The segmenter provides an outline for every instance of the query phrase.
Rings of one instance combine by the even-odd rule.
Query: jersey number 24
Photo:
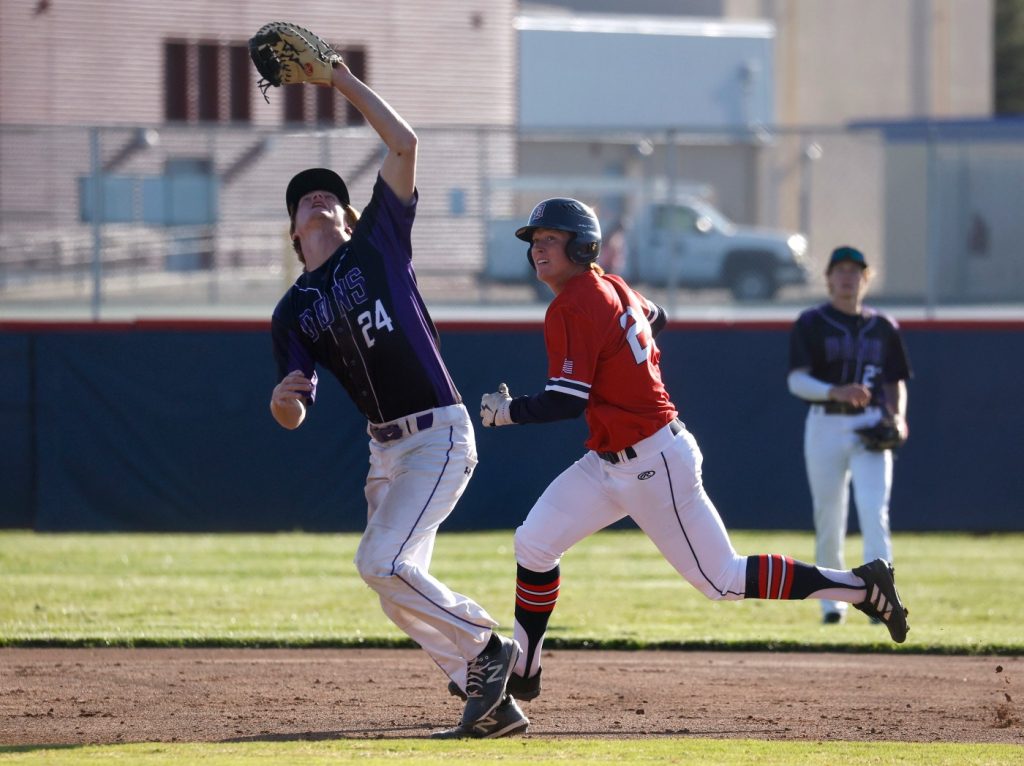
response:
[[[371,347],[376,343],[371,336],[371,329],[376,331],[385,330],[388,332],[392,332],[394,328],[393,323],[384,306],[381,300],[377,299],[375,303],[373,315],[370,311],[363,311],[356,318],[365,340],[367,348]]]

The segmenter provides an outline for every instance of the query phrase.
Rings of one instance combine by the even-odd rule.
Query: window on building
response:
[[[170,122],[225,122],[246,123],[252,120],[252,94],[254,90],[254,72],[246,43],[165,41],[165,119]],[[281,98],[284,122],[295,125],[316,126],[354,125],[364,123],[361,114],[332,88],[296,88],[286,87],[275,91]],[[354,74],[362,80],[367,80],[366,53],[363,48],[338,49]]]
[[[188,120],[187,55],[187,46],[183,43],[176,43],[170,42],[165,44],[165,117],[168,122],[183,121]]]
[[[304,87],[284,87],[282,92],[284,103],[284,121],[287,123],[293,123],[304,124],[306,120],[305,99],[308,88]]]
[[[349,49],[343,55],[351,71],[361,80],[367,82],[366,54],[364,49],[359,48],[357,49]],[[344,100],[345,111],[344,124],[349,125],[355,125],[362,124],[364,120],[361,114],[346,100]]]
[[[233,122],[248,122],[251,118],[251,103],[253,86],[252,73],[253,69],[247,46],[233,45],[229,48],[230,85],[230,104],[229,119]]]
[[[165,118],[169,121],[194,122],[249,122],[251,118],[251,97],[252,83],[251,64],[246,43],[228,44],[207,41],[201,42],[167,41],[165,45]]]
[[[315,115],[315,119],[318,124],[334,124],[335,120],[336,102],[336,91],[332,88],[316,88],[315,93],[316,108]]]
[[[198,75],[197,79],[198,95],[198,117],[201,122],[217,122],[220,118],[220,86],[221,74],[219,62],[220,56],[220,46],[209,43],[199,43],[198,48]]]

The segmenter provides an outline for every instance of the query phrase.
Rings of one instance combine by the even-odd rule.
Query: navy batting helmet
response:
[[[552,198],[539,203],[532,212],[527,225],[516,230],[515,237],[530,243],[534,232],[538,227],[568,232],[572,235],[566,247],[566,254],[571,262],[583,265],[591,264],[599,257],[601,245],[601,229],[597,216],[592,208],[577,200],[569,198]],[[529,247],[527,253],[532,267],[532,257]]]

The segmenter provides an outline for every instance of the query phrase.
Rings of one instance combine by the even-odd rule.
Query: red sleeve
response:
[[[551,305],[545,320],[545,340],[548,356],[548,379],[545,390],[556,391],[587,399],[594,378],[598,356],[600,339],[590,326],[589,319],[572,305]]]

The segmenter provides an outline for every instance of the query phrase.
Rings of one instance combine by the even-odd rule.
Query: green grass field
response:
[[[63,645],[350,646],[409,645],[404,635],[388,622],[352,564],[358,536],[353,534],[194,535],[47,534],[1,532],[0,543],[0,645]],[[965,653],[1024,653],[1024,535],[896,535],[897,583],[911,611],[911,633],[906,645],[893,646],[884,631],[855,618],[841,631],[819,626],[817,602],[710,602],[672,571],[648,539],[636,531],[598,533],[570,551],[564,560],[562,593],[546,645],[551,646],[854,649]],[[454,588],[472,596],[507,628],[511,624],[515,567],[509,532],[440,535],[431,571]],[[733,535],[736,548],[743,553],[780,552],[809,561],[814,543],[809,533],[741,532]],[[848,562],[859,562],[859,539],[849,540]]]
[[[52,534],[0,531],[0,646],[408,646],[407,639],[382,616],[375,597],[359,578],[352,563],[359,536],[346,534],[194,535]],[[668,647],[1024,654],[1024,535],[896,534],[897,582],[911,612],[912,629],[906,645],[892,645],[883,629],[854,618],[840,631],[819,626],[817,603],[709,602],[676,574],[644,536],[636,532],[605,532],[586,540],[564,558],[562,593],[547,646]],[[416,740],[162,744],[35,748],[0,746],[0,764],[185,763],[308,763],[415,764],[449,762],[539,764],[572,763],[835,764],[1004,764],[1024,762],[1024,747],[990,745],[821,743],[655,738],[640,741],[550,740],[437,743]],[[514,571],[510,532],[440,535],[432,571],[455,589],[471,594],[507,628],[511,624]],[[732,538],[740,553],[778,552],[809,561],[814,541],[809,533],[738,532]],[[859,539],[850,538],[847,561],[859,562]]]
[[[340,764],[430,766],[436,764],[503,764],[507,766],[560,766],[582,764],[646,765],[679,764],[706,766],[828,766],[862,764],[926,764],[930,766],[1020,766],[1023,749],[1008,745],[954,745],[871,743],[771,742],[744,740],[705,740],[653,739],[643,741],[510,739],[490,741],[462,741],[455,744],[415,740],[317,742],[218,744],[139,744],[61,749],[51,748],[18,753],[0,746],[0,764],[35,764],[85,766],[136,764],[143,766],[169,766],[177,764],[201,764],[205,766],[228,766],[260,764],[318,766],[336,766]]]

